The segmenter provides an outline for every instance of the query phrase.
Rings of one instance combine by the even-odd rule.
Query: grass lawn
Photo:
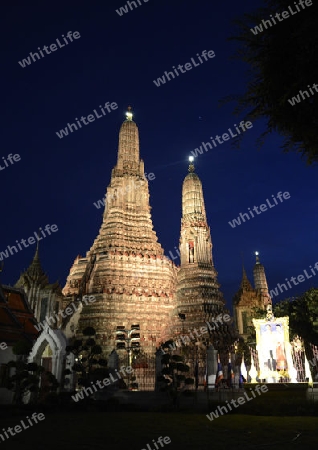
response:
[[[0,448],[14,450],[30,449],[35,450],[93,450],[97,449],[128,450],[149,450],[146,443],[151,444],[151,449],[155,450],[152,440],[160,437],[170,436],[171,444],[164,445],[163,449],[172,450],[176,449],[189,450],[231,449],[235,450],[261,449],[292,449],[317,448],[318,442],[318,417],[274,417],[228,414],[211,421],[203,414],[119,412],[85,412],[66,413],[47,413],[44,421],[11,437],[4,442],[0,438]],[[1,420],[1,429],[18,425],[25,416],[19,416]]]

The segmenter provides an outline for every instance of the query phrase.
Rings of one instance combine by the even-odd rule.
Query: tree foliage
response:
[[[45,368],[35,363],[28,363],[21,361],[9,361],[7,366],[15,369],[14,373],[8,377],[6,388],[14,392],[13,404],[22,404],[27,394],[32,394],[33,403],[37,401],[39,395],[44,395],[49,392],[56,392],[59,385],[54,375],[50,372],[45,370]],[[40,378],[42,381],[42,385],[40,388]]]
[[[247,327],[247,330],[248,336],[246,341],[247,345],[255,344],[256,340],[256,332],[255,328],[253,324],[252,324]],[[251,312],[250,317],[256,319],[264,319],[266,316],[266,311],[264,308],[254,307],[251,310]]]
[[[239,338],[236,344],[235,349],[235,364],[236,366],[240,366],[242,362],[243,358],[245,363],[246,367],[251,365],[251,355],[248,342],[245,342],[243,338]]]
[[[25,356],[29,354],[30,353],[32,348],[32,344],[30,342],[23,340],[19,340],[13,345],[12,350],[13,354],[21,356]]]
[[[171,355],[170,353],[166,353],[161,357],[162,369],[161,373],[158,377],[157,380],[162,391],[167,391],[171,398],[174,405],[177,405],[179,395],[183,387],[189,386],[194,384],[194,379],[186,376],[190,369],[188,365],[184,363],[184,356],[178,355]],[[162,345],[162,348],[168,348],[172,341],[168,341]]]
[[[102,353],[102,348],[98,345],[93,337],[96,333],[95,329],[92,327],[88,327],[83,330],[83,335],[88,337],[85,339],[75,340],[72,345],[65,347],[68,353],[72,352],[75,356],[75,362],[71,369],[79,375],[78,384],[84,386],[90,386],[90,382],[94,379],[102,379],[109,375],[107,368],[107,360],[101,357]],[[64,371],[65,376],[69,375],[69,368]]]
[[[13,403],[20,405],[28,394],[32,394],[32,401],[36,403],[40,396],[50,392],[56,392],[59,385],[55,376],[51,372],[46,371],[44,367],[35,363],[28,363],[25,361],[26,357],[30,352],[32,348],[32,344],[29,341],[21,340],[15,343],[12,348],[13,353],[18,356],[17,360],[12,360],[7,363],[7,367],[10,369],[15,369],[14,372],[9,375],[5,383],[5,387],[14,393]]]
[[[318,288],[311,288],[299,297],[294,299],[285,299],[275,305],[274,312],[275,317],[289,316],[290,340],[297,336],[301,337],[307,345],[310,343],[318,346]]]
[[[308,361],[311,361],[313,356],[312,349],[310,344],[318,345],[318,288],[311,288],[298,298],[292,299],[285,299],[275,305],[274,310],[275,317],[289,316],[289,328],[290,340],[298,336],[303,340],[305,352]],[[312,375],[315,376],[317,372],[317,367],[311,367]]]
[[[237,28],[236,34],[229,39],[239,42],[239,47],[233,58],[246,62],[249,66],[247,86],[245,92],[240,95],[232,95],[226,98],[223,102],[236,101],[236,106],[233,112],[238,115],[244,113],[245,119],[253,122],[258,119],[266,119],[266,129],[258,140],[259,147],[263,143],[266,136],[276,130],[284,138],[282,147],[284,151],[296,151],[301,153],[310,164],[318,161],[318,142],[316,135],[318,120],[318,92],[308,97],[293,106],[287,101],[290,99],[318,82],[318,66],[316,62],[318,47],[318,31],[316,19],[318,12],[318,2],[281,21],[276,20],[276,25],[269,26],[261,32],[254,34],[250,29],[278,13],[288,10],[290,4],[295,12],[295,7],[290,0],[265,0],[265,7],[259,8],[235,21]]]

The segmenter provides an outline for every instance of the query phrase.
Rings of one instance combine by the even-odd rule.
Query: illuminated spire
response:
[[[255,289],[261,293],[263,305],[266,306],[266,305],[271,303],[271,299],[268,290],[268,286],[264,267],[260,262],[259,257],[259,253],[257,250],[255,253],[256,258],[256,262],[253,271],[254,279],[254,283]]]
[[[190,164],[189,165],[188,172],[194,172],[195,170],[195,168],[193,164],[194,158],[193,156],[189,156],[189,160]]]
[[[127,110],[129,110],[126,113],[126,120],[128,121],[132,121],[133,115],[134,114],[130,111],[132,110],[131,106],[128,106]]]
[[[139,153],[139,136],[138,129],[136,123],[132,120],[133,115],[130,105],[126,114],[126,120],[122,123],[119,134],[118,156],[116,170],[119,170],[118,175],[119,175],[121,171],[125,171],[125,173],[137,174],[143,176],[143,163],[141,164]]]
[[[183,219],[194,223],[200,222],[203,227],[208,227],[207,224],[206,214],[204,201],[202,185],[201,181],[197,174],[194,171],[194,165],[192,164],[192,160],[193,156],[189,156],[190,163],[189,168],[189,172],[185,178],[183,183],[182,192],[182,211]]]

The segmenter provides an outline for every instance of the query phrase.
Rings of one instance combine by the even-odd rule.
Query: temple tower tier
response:
[[[222,294],[219,290],[220,286],[217,280],[217,272],[213,264],[212,251],[212,243],[210,231],[207,221],[202,185],[201,181],[195,171],[192,162],[189,167],[189,172],[184,180],[182,190],[182,214],[180,240],[180,252],[181,266],[178,272],[177,297],[178,313],[185,315],[185,321],[182,327],[187,329],[196,328],[203,325],[205,320],[211,319],[224,311],[224,306],[225,302]]]
[[[112,171],[110,183],[107,189],[103,220],[97,237],[85,257],[78,256],[75,260],[62,293],[69,297],[87,294],[94,295],[97,300],[84,306],[78,324],[74,324],[78,336],[86,326],[93,326],[97,333],[96,338],[106,354],[117,348],[116,333],[117,327],[123,327],[127,330],[136,325],[140,327],[139,337],[135,344],[139,344],[141,349],[147,353],[154,353],[157,344],[170,336],[166,334],[167,326],[170,322],[175,301],[176,269],[173,263],[166,257],[154,230],[150,210],[148,181],[144,175],[144,164],[139,155],[139,138],[138,127],[132,119],[132,112],[129,110],[119,132],[119,139],[117,163]],[[124,349],[122,355],[123,359],[125,355]]]

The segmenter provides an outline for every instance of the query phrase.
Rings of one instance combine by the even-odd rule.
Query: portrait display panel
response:
[[[252,319],[256,330],[256,348],[258,352],[260,372],[258,377],[262,380],[264,379],[267,381],[275,382],[282,378],[288,378],[288,372],[291,361],[291,357],[289,357],[290,348],[289,339],[289,317],[281,317],[270,321],[266,319]]]

